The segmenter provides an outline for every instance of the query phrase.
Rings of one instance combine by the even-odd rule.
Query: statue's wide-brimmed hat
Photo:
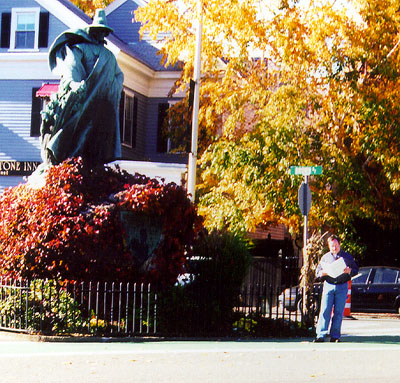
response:
[[[88,30],[94,29],[94,28],[98,29],[102,29],[108,32],[109,33],[113,32],[112,28],[108,26],[106,18],[106,14],[104,9],[96,9],[92,24],[88,26]]]

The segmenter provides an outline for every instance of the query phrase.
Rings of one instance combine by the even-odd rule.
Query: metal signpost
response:
[[[322,175],[322,166],[291,166],[290,171],[291,175],[304,175],[304,181],[301,185],[298,192],[298,199],[299,205],[301,212],[304,217],[304,241],[303,254],[307,244],[307,232],[308,216],[311,206],[312,202],[312,198],[310,189],[308,185],[308,176],[313,175]]]
[[[291,166],[290,171],[291,175],[304,175],[304,181],[301,185],[298,191],[298,201],[301,212],[304,217],[303,247],[303,263],[304,263],[306,247],[307,247],[308,231],[308,216],[312,203],[312,197],[310,189],[308,183],[308,176],[313,175],[322,175],[322,166]],[[303,288],[303,314],[305,311],[305,292]]]

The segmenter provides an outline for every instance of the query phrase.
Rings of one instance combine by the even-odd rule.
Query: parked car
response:
[[[279,297],[279,306],[283,307],[287,310],[292,312],[296,311],[301,312],[303,311],[303,292],[301,286],[295,286],[285,289]],[[312,290],[308,293],[312,295],[311,296],[312,309],[316,315],[319,312],[320,298],[322,291],[322,283],[315,283]]]
[[[375,267],[361,267],[357,276],[353,277],[352,282],[351,311],[356,312],[396,312],[400,314],[400,268],[383,266]]]
[[[400,268],[385,266],[368,266],[366,267],[360,267],[358,274],[352,278],[351,295],[351,312],[396,312],[400,314]],[[302,310],[302,291],[299,285],[285,289],[279,297],[279,305],[290,311]],[[316,314],[319,310],[320,295],[322,294],[321,283],[316,283],[312,295],[312,299],[314,307]]]

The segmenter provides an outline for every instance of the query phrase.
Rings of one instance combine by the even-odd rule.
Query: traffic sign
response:
[[[293,175],[301,175],[305,176],[314,175],[321,175],[322,173],[322,166],[291,166],[290,169],[290,174]]]
[[[311,207],[312,199],[311,192],[309,187],[308,184],[303,182],[300,187],[298,191],[298,201],[300,209],[302,215],[307,216],[309,212]]]

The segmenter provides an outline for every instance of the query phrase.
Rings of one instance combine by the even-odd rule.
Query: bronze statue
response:
[[[41,137],[43,166],[59,164],[66,159],[79,156],[90,166],[94,166],[112,161],[121,157],[119,125],[119,105],[123,84],[123,74],[118,66],[114,54],[105,47],[105,38],[112,30],[107,24],[104,10],[97,10],[92,24],[84,29],[70,30],[64,32],[58,36],[52,45],[49,52],[49,61],[50,69],[61,76],[59,90],[42,113]]]

